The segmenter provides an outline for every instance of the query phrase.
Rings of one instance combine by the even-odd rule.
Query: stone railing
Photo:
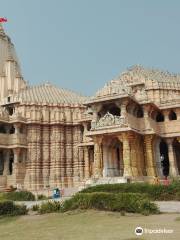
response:
[[[126,127],[128,127],[128,125],[124,117],[118,116],[116,116],[108,112],[105,115],[96,122],[92,121],[91,124],[91,130],[94,130],[103,128],[111,126]]]
[[[26,119],[19,114],[14,114],[11,116],[6,113],[0,113],[0,121],[5,122],[11,123],[18,122],[26,122]]]
[[[25,134],[6,134],[0,133],[0,146],[8,147],[11,146],[9,147],[13,146],[11,147],[16,146],[23,146],[27,145],[27,138]]]

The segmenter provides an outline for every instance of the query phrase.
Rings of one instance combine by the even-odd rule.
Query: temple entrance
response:
[[[119,140],[115,138],[116,139],[105,139],[103,142],[103,177],[109,177],[122,176],[122,144]]]
[[[177,167],[178,171],[178,175],[180,175],[180,142],[179,142],[176,140],[174,140],[173,145],[174,152],[175,154]]]
[[[169,162],[168,151],[168,147],[165,141],[163,140],[162,139],[159,146],[160,150],[160,157],[162,170],[163,176],[168,176],[169,174]]]

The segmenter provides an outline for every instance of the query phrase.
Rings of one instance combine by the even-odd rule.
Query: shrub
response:
[[[27,191],[21,191],[19,192],[13,192],[3,193],[3,198],[7,200],[18,201],[34,201],[35,199],[34,193],[33,195],[31,192]]]
[[[45,203],[42,203],[39,207],[38,212],[41,214],[47,213],[58,212],[61,210],[61,203],[56,201],[49,201]]]
[[[40,200],[45,200],[49,199],[49,198],[42,194],[41,194],[37,196],[37,199]]]
[[[81,193],[88,193],[99,192],[118,193],[146,193],[151,200],[179,200],[180,192],[180,181],[173,181],[169,186],[159,185],[154,185],[146,183],[135,183],[109,184],[98,185],[96,186],[90,187],[81,191]]]
[[[120,193],[116,194],[110,193],[103,193],[97,192],[99,193],[79,193],[70,199],[65,201],[62,205],[60,209],[60,210],[65,212],[66,211],[77,209],[77,208],[82,209],[94,209],[103,210],[114,211],[123,212],[121,211],[136,213],[148,214],[153,213],[151,214],[159,213],[158,206],[157,208],[156,204],[152,203],[148,200],[147,196],[142,194],[128,193]]]
[[[34,205],[33,205],[31,209],[33,211],[38,211],[40,207],[39,206],[38,204]]]
[[[0,203],[0,215],[11,215],[9,216],[23,215],[27,214],[28,210],[27,210],[26,206],[22,205],[23,206],[19,205],[15,205],[13,201],[5,200],[1,200]]]

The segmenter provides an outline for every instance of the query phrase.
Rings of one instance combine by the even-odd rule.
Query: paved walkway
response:
[[[164,213],[180,213],[180,201],[158,201],[154,202],[159,206],[160,211]]]

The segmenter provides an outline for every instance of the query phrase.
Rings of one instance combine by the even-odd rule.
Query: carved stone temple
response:
[[[120,182],[128,178],[135,180],[149,180],[156,175],[160,177],[167,176],[175,178],[180,175],[180,75],[175,75],[168,72],[145,68],[141,66],[133,66],[116,78],[110,81],[91,98],[81,96],[73,92],[56,87],[48,83],[37,86],[30,86],[23,78],[13,44],[0,25],[0,186],[1,190],[11,185],[15,187],[20,186],[25,189],[32,190],[43,190],[56,187],[67,188],[81,186],[88,182]]]

